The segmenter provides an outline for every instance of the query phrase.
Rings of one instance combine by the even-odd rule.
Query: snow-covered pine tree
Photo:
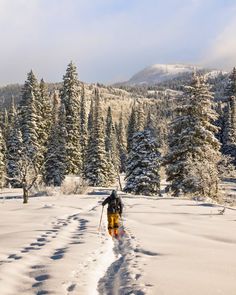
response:
[[[153,120],[151,112],[151,110],[149,110],[147,115],[146,124],[145,128],[147,128],[153,131],[151,132],[154,132]]]
[[[223,113],[224,113],[221,127],[223,128],[222,133],[222,152],[227,155],[231,156],[233,160],[233,164],[236,165],[236,68],[234,68],[228,79],[228,84],[225,91],[226,93],[227,102]]]
[[[39,120],[38,107],[38,102],[36,101],[39,97],[39,88],[37,80],[35,76],[32,71],[27,75],[27,79],[25,83],[23,88],[22,95],[19,107],[19,124],[20,130],[22,134],[23,142],[27,150],[30,157],[35,158],[35,156],[40,154],[40,147],[38,139],[38,130],[39,132],[38,125]]]
[[[13,127],[14,129],[14,125],[16,113],[16,109],[14,99],[12,98],[10,107],[8,111],[5,111],[5,116],[4,114],[5,120],[4,118],[5,123],[4,124],[3,123],[1,128],[3,132],[2,132],[5,142],[7,143],[9,136],[10,131],[11,131]]]
[[[22,147],[22,135],[19,129],[18,115],[15,106],[14,100],[12,100],[11,106],[9,112],[9,123],[6,138],[6,169],[7,183],[11,185],[13,187],[20,187],[20,184],[18,180],[19,176],[19,167],[18,163],[20,159],[21,155]]]
[[[224,148],[225,150],[223,151],[229,152],[229,149],[232,144],[236,144],[236,97],[234,96],[232,96],[228,98],[227,104],[225,108],[225,127],[223,135]]]
[[[123,118],[123,114],[122,112],[120,113],[119,122],[116,128],[117,140],[118,151],[119,155],[120,167],[120,173],[125,172],[125,168],[127,155],[126,143],[125,136],[125,131]]]
[[[236,96],[236,69],[235,66],[229,76],[227,85],[226,86],[226,90],[225,88],[226,95],[227,97]]]
[[[92,172],[93,168],[91,164],[93,161],[93,152],[94,144],[93,146],[94,130],[94,102],[93,98],[91,98],[90,108],[89,110],[87,127],[88,125],[88,139],[86,147],[85,161],[84,166],[83,174],[84,178],[85,178],[89,179],[90,175]]]
[[[133,137],[132,148],[128,155],[128,158],[126,168],[126,185],[124,189],[127,192],[136,193],[134,194],[153,195],[160,194],[160,177],[159,173],[160,165],[160,154],[158,150],[158,145],[151,133],[150,129],[146,129],[138,132],[137,131]]]
[[[43,156],[44,156],[46,149],[47,142],[51,128],[52,120],[52,108],[47,86],[43,79],[42,78],[40,82],[39,89],[40,89],[38,102],[39,106],[39,120],[40,118],[38,125],[38,133],[40,148]]]
[[[85,161],[86,153],[88,138],[88,122],[86,108],[86,103],[85,88],[83,83],[82,88],[80,106],[80,125],[81,123],[80,129],[81,137],[80,135],[80,139],[82,158],[82,171],[84,171],[85,167]]]
[[[105,147],[107,154],[107,160],[110,166],[110,171],[109,175],[111,183],[113,183],[117,174],[119,173],[119,169],[120,165],[117,147],[117,139],[115,129],[113,122],[111,106],[108,107],[106,122],[105,135]]]
[[[128,153],[129,153],[132,147],[132,139],[134,134],[137,130],[137,113],[135,103],[132,108],[128,123],[127,138],[127,149]]]
[[[60,186],[65,178],[66,172],[66,140],[67,136],[66,131],[66,114],[64,105],[59,103],[58,98],[55,93],[53,99],[52,121],[52,125],[50,135],[48,141],[47,150],[45,158],[44,182],[48,185]]]
[[[11,103],[8,113],[8,127],[12,128],[14,126],[15,122],[15,120],[17,112],[15,104],[14,96],[13,98],[12,96]],[[9,128],[8,129],[9,131]]]
[[[2,134],[2,130],[0,128],[0,188],[2,188],[4,186],[5,182],[5,173],[6,175],[5,170],[6,172],[5,167],[6,169],[5,164],[5,144],[4,139]]]
[[[65,107],[66,117],[66,126],[67,136],[66,140],[67,144],[66,146],[67,164],[67,174],[74,174],[76,175],[80,173],[82,169],[82,160],[80,136],[80,113],[79,109],[80,103],[80,89],[76,67],[71,61],[68,66],[65,74],[63,78],[63,84],[60,95],[62,103]]]
[[[2,114],[2,121],[1,125],[2,135],[4,139],[5,140],[7,136],[7,133],[9,129],[10,124],[9,123],[9,113],[7,109],[4,109],[4,110]]]
[[[91,98],[90,109],[88,117],[88,132],[91,136],[92,132],[94,125],[94,102],[93,98]]]
[[[146,124],[146,118],[144,110],[144,107],[142,103],[140,102],[137,108],[137,118],[136,127],[136,131],[140,131],[144,130],[144,128]]]
[[[117,170],[117,167],[119,171],[120,162],[117,148],[117,137],[115,127],[113,122],[112,111],[111,107],[109,105],[108,109],[106,121],[106,130],[105,143],[106,151],[111,153],[112,155],[113,163],[116,168]]]
[[[92,109],[90,109],[88,129],[89,131],[89,139],[87,148],[87,152],[85,170],[85,178],[89,181],[91,185],[100,186],[105,186],[109,184],[109,165],[107,161],[107,157],[105,147],[105,139],[104,122],[103,120],[99,93],[97,88],[95,88],[95,101],[94,108],[91,102]]]
[[[181,193],[199,196],[217,197],[218,193],[218,184],[219,180],[218,175],[217,165],[220,159],[220,152],[219,154],[220,145],[214,134],[217,132],[217,127],[213,125],[217,115],[213,107],[213,97],[209,90],[208,86],[205,82],[203,77],[194,74],[192,84],[188,89],[188,91],[185,104],[176,109],[177,115],[171,124],[171,130],[169,138],[169,151],[164,160],[164,164],[167,165],[166,174],[167,172],[167,181],[171,182],[169,187],[175,197]]]

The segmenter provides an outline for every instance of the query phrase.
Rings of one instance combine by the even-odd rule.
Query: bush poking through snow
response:
[[[77,194],[81,194],[85,193],[88,187],[88,185],[87,181],[79,177],[75,177],[77,178],[66,178],[63,182],[61,186],[61,192],[65,195]]]
[[[46,186],[45,184],[41,183],[31,188],[30,193],[30,195],[34,197],[47,196],[53,196],[57,195],[58,191],[57,187],[51,186]]]

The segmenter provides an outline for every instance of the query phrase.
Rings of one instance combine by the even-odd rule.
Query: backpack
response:
[[[110,203],[109,204],[109,211],[112,213],[119,213],[120,211],[120,203],[118,198],[112,198]]]

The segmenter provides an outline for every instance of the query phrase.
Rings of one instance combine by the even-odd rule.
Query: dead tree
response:
[[[30,189],[33,187],[38,180],[41,174],[46,161],[40,161],[42,162],[39,166],[38,161],[38,157],[36,154],[33,158],[28,151],[26,147],[21,151],[20,158],[16,163],[15,163],[17,171],[17,176],[13,178],[6,178],[9,180],[16,180],[22,188],[23,190],[23,204],[27,204],[28,202]]]

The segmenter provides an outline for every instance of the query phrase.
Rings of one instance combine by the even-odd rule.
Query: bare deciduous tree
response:
[[[38,166],[38,158],[36,154],[33,158],[30,154],[27,148],[23,148],[21,152],[20,158],[15,164],[18,172],[17,175],[19,176],[12,178],[6,178],[9,180],[15,180],[19,183],[23,190],[23,204],[29,203],[28,202],[30,189],[34,186],[39,179],[46,161],[41,162],[40,166],[39,164]]]

